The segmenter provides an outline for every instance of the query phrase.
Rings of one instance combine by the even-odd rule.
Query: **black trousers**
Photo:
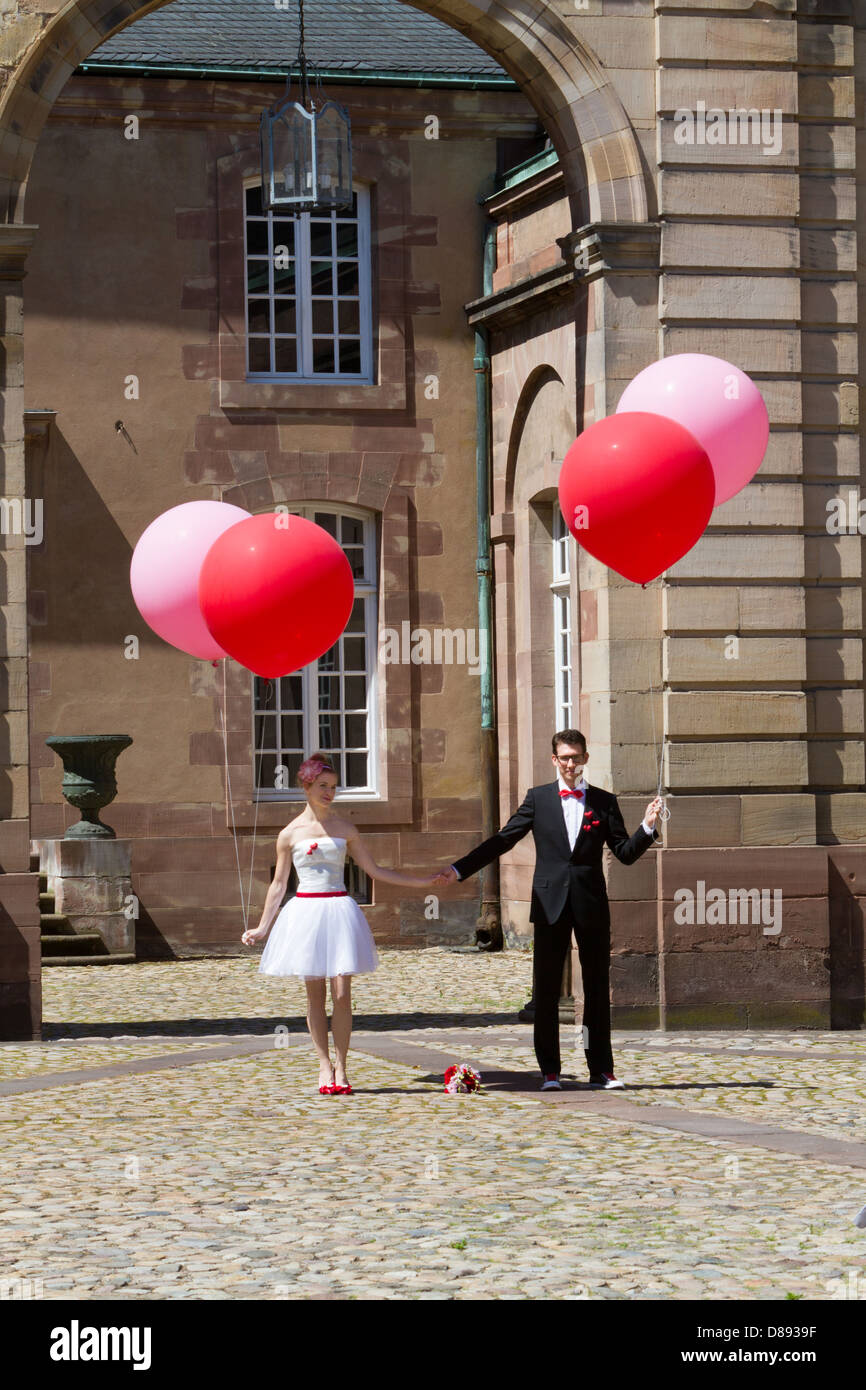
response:
[[[573,932],[577,944],[582,975],[584,1002],[583,1019],[585,1055],[590,1074],[613,1073],[613,1061],[610,1032],[610,930],[608,926],[588,925],[578,922],[568,904],[556,923],[536,922],[534,937],[535,1019],[534,1024],[534,1045],[539,1067],[543,1074],[561,1073],[558,1006],[563,972]]]

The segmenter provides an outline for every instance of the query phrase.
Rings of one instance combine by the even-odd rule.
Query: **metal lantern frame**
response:
[[[299,80],[297,100],[291,96],[291,76],[287,75],[286,93],[281,102],[263,111],[260,126],[263,210],[349,210],[353,204],[351,122],[347,108],[336,101],[324,98],[320,80],[316,77],[315,91],[311,88],[304,45],[304,19],[303,0],[299,0],[300,37],[298,55]]]

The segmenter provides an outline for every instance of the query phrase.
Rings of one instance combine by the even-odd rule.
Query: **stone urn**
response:
[[[64,839],[79,839],[116,838],[115,830],[99,821],[99,810],[109,804],[116,795],[115,763],[120,753],[134,741],[130,735],[99,735],[51,736],[44,741],[62,758],[64,773],[61,790],[67,801],[81,812],[81,819],[66,830]]]

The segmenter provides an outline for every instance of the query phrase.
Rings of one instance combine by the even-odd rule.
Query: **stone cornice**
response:
[[[552,303],[571,294],[577,284],[586,283],[606,274],[659,274],[660,228],[658,223],[634,223],[606,222],[588,224],[555,241],[563,255],[560,262],[464,306],[469,325],[498,328],[527,319]]]
[[[0,279],[8,281],[21,280],[26,274],[25,263],[38,231],[37,225],[6,223],[0,225]]]

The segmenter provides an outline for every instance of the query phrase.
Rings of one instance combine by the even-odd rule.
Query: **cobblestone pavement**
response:
[[[438,949],[383,952],[380,971],[355,980],[351,1097],[319,1097],[315,1059],[304,1026],[303,983],[261,977],[254,957],[46,971],[44,1043],[0,1045],[0,1261],[5,1297],[20,1287],[50,1298],[239,1299],[535,1299],[755,1299],[866,1297],[866,1233],[852,1223],[866,1200],[866,1033],[615,1033],[614,1049],[625,1092],[590,1093],[574,1029],[562,1026],[564,1092],[538,1093],[530,1028],[515,1017],[528,995],[532,959],[526,951],[477,956]],[[442,1092],[441,1072],[449,1061],[473,1061],[490,1087],[482,1096],[450,1097]]]

